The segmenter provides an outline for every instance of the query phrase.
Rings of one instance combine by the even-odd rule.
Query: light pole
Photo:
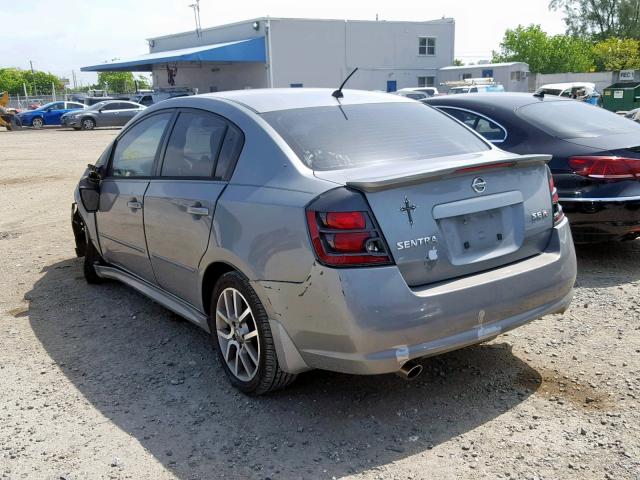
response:
[[[189,5],[189,7],[193,9],[196,28],[196,33],[197,37],[201,37],[201,32],[200,13],[199,4],[200,0],[195,0],[195,3]]]

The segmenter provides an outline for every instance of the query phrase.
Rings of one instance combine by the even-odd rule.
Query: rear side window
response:
[[[426,162],[429,158],[449,156],[488,150],[488,145],[453,119],[432,108],[417,102],[399,102],[291,109],[266,113],[262,115],[286,141],[306,166],[314,170],[332,170],[382,165],[403,161]]]
[[[599,137],[607,135],[630,133],[640,134],[640,124],[598,107],[582,102],[571,100],[565,101],[547,101],[523,106],[515,111],[518,116],[549,134],[561,139]]]
[[[163,113],[146,118],[128,130],[118,139],[112,159],[111,175],[117,177],[130,177],[151,176],[154,162],[164,131],[171,117],[171,113]]]
[[[480,134],[489,141],[496,142],[504,141],[507,135],[506,131],[496,123],[483,116],[470,111],[443,107],[440,109],[456,118]]]
[[[118,109],[125,110],[129,110],[138,108],[137,105],[131,104],[133,103],[122,102],[118,104]]]
[[[226,122],[211,114],[201,113],[181,112],[173,129],[167,145],[161,172],[161,176],[186,177],[213,177],[214,169],[219,150],[227,128]]]
[[[227,180],[231,177],[232,172],[242,149],[244,142],[244,136],[238,128],[232,125],[229,125],[220,153],[215,173],[216,178]]]
[[[109,103],[101,107],[102,110],[105,111],[118,110],[122,107],[119,106],[122,105],[118,102],[112,102],[114,103]]]

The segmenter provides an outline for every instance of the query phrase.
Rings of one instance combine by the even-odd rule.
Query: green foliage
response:
[[[453,64],[453,66],[463,66],[464,64],[462,60],[458,59],[454,59]]]
[[[565,35],[550,36],[541,29],[540,25],[531,25],[527,27],[520,25],[516,28],[507,30],[500,45],[500,52],[493,52],[493,62],[505,62],[518,61],[528,63],[531,73],[589,72],[593,70],[593,61],[590,42],[579,38]]]
[[[93,88],[108,90],[111,93],[131,93],[136,90],[135,81],[138,81],[138,89],[147,89],[151,88],[147,78],[141,75],[135,78],[132,72],[100,72],[98,75],[98,82]]]
[[[551,0],[549,6],[553,10],[559,10],[563,12],[568,34],[593,40],[605,40],[612,37],[625,38],[640,38],[640,0]]]
[[[0,68],[0,92],[5,90],[12,94],[24,94],[24,85],[26,84],[28,94],[33,95],[43,95],[52,93],[52,82],[58,92],[63,89],[63,85],[58,77],[50,73],[39,71],[24,70],[16,68]]]
[[[608,71],[616,71],[626,69],[640,69],[640,40],[628,39],[611,38],[598,43],[593,46],[593,55],[597,70]]]

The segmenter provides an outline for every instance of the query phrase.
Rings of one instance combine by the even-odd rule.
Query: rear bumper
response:
[[[574,238],[577,243],[615,240],[640,233],[640,197],[635,197],[623,200],[611,199],[595,199],[591,201],[584,199],[578,201],[566,199],[561,200],[563,210],[570,220]]]
[[[554,229],[546,251],[534,257],[490,271],[423,287],[409,288],[396,267],[333,269],[315,265],[307,282],[300,284],[260,281],[255,283],[277,331],[276,339],[286,339],[280,342],[279,357],[284,369],[295,372],[311,367],[355,374],[377,374],[397,371],[406,360],[434,355],[491,339],[504,332],[547,314],[563,311],[570,302],[576,274],[576,259],[569,226],[566,220]]]

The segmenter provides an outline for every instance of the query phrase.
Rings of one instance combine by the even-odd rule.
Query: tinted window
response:
[[[581,102],[569,100],[565,101],[548,101],[527,105],[516,110],[518,116],[550,134],[559,138],[584,138],[627,133],[640,134],[640,125],[621,116],[598,107]]]
[[[64,102],[58,102],[51,104],[48,108],[51,110],[61,110],[65,109],[65,105]]]
[[[77,103],[71,102],[67,102],[67,108],[69,109],[73,109],[84,108],[84,105]]]
[[[464,110],[449,108],[441,108],[447,113],[453,116],[480,134],[488,140],[496,142],[497,141],[503,141],[506,137],[506,132],[498,125],[494,122],[480,115]]]
[[[213,177],[216,159],[227,127],[225,122],[216,116],[204,113],[186,113],[182,112],[179,117],[171,133],[164,158],[161,175],[166,176],[191,177]]]
[[[171,116],[170,112],[146,118],[127,131],[123,136],[118,139],[113,156],[111,171],[113,176],[122,177],[151,176],[154,160],[165,128]]]
[[[231,176],[232,171],[234,167],[242,149],[244,141],[244,136],[240,130],[232,125],[229,125],[218,160],[215,173],[215,177],[221,179],[228,180]]]
[[[123,102],[122,102],[118,104],[118,108],[122,110],[127,110],[134,109],[138,108],[138,106],[131,103]]]
[[[121,104],[117,102],[113,102],[111,103],[107,103],[106,105],[102,106],[102,110],[105,111],[117,110],[121,108],[120,106]]]
[[[380,165],[403,161],[423,161],[429,158],[447,156],[487,150],[488,146],[481,140],[452,119],[438,111],[419,103],[405,102],[320,107],[286,110],[264,113],[263,117],[272,125],[291,147],[306,166],[317,171]]]

